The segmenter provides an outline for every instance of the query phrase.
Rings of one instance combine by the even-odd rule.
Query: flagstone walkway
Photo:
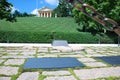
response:
[[[37,46],[0,46],[0,80],[89,80],[93,79],[98,80],[107,80],[111,79],[116,80],[120,80],[120,66],[112,66],[94,58],[92,57],[105,56],[120,56],[120,47],[116,46],[75,46],[65,47],[61,47],[43,46],[44,45],[40,46],[41,45]],[[28,58],[43,58],[46,57],[73,57],[82,62],[82,63],[86,65],[86,67],[80,68],[59,69],[47,70],[36,69],[32,70],[31,69],[27,70],[25,70],[24,71],[23,66],[25,62]]]

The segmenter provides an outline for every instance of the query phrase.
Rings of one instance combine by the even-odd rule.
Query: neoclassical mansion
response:
[[[44,7],[38,10],[38,16],[41,17],[48,17],[46,18],[51,17],[52,17],[52,14],[53,10],[47,7]]]

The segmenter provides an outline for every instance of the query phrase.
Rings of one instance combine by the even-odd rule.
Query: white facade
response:
[[[52,17],[52,14],[53,10],[47,7],[45,7],[43,8],[38,10],[39,16],[40,17],[48,17],[46,18],[51,17]]]

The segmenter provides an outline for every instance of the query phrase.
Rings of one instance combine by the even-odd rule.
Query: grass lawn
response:
[[[61,39],[66,40],[71,43],[98,43],[98,36],[93,36],[91,33],[83,32],[78,31],[77,28],[82,28],[76,24],[73,18],[47,18],[31,17],[24,17],[22,18],[17,18],[17,22],[13,23],[7,22],[3,20],[0,21],[0,42],[4,42],[19,43],[25,43],[23,42],[30,43],[49,43],[54,39]],[[113,41],[109,39],[109,38],[105,36],[103,39],[105,38],[107,40],[103,40],[106,41],[113,42]]]
[[[9,31],[20,31],[24,32],[22,31],[35,32],[43,32],[41,31],[45,32],[49,32],[47,31],[51,32],[55,31],[56,32],[64,32],[68,33],[69,32],[73,32],[77,33],[78,31],[75,29],[79,27],[75,22],[74,24],[74,19],[72,18],[47,18],[31,17],[25,17],[23,18],[17,18],[17,22],[13,23],[3,21],[2,20],[0,24],[1,24],[0,30]]]

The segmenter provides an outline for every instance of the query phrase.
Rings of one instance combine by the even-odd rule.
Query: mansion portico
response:
[[[47,7],[43,7],[45,8],[42,8],[38,10],[39,16],[40,17],[48,17],[46,18],[51,17],[52,17],[52,14],[53,10]]]

